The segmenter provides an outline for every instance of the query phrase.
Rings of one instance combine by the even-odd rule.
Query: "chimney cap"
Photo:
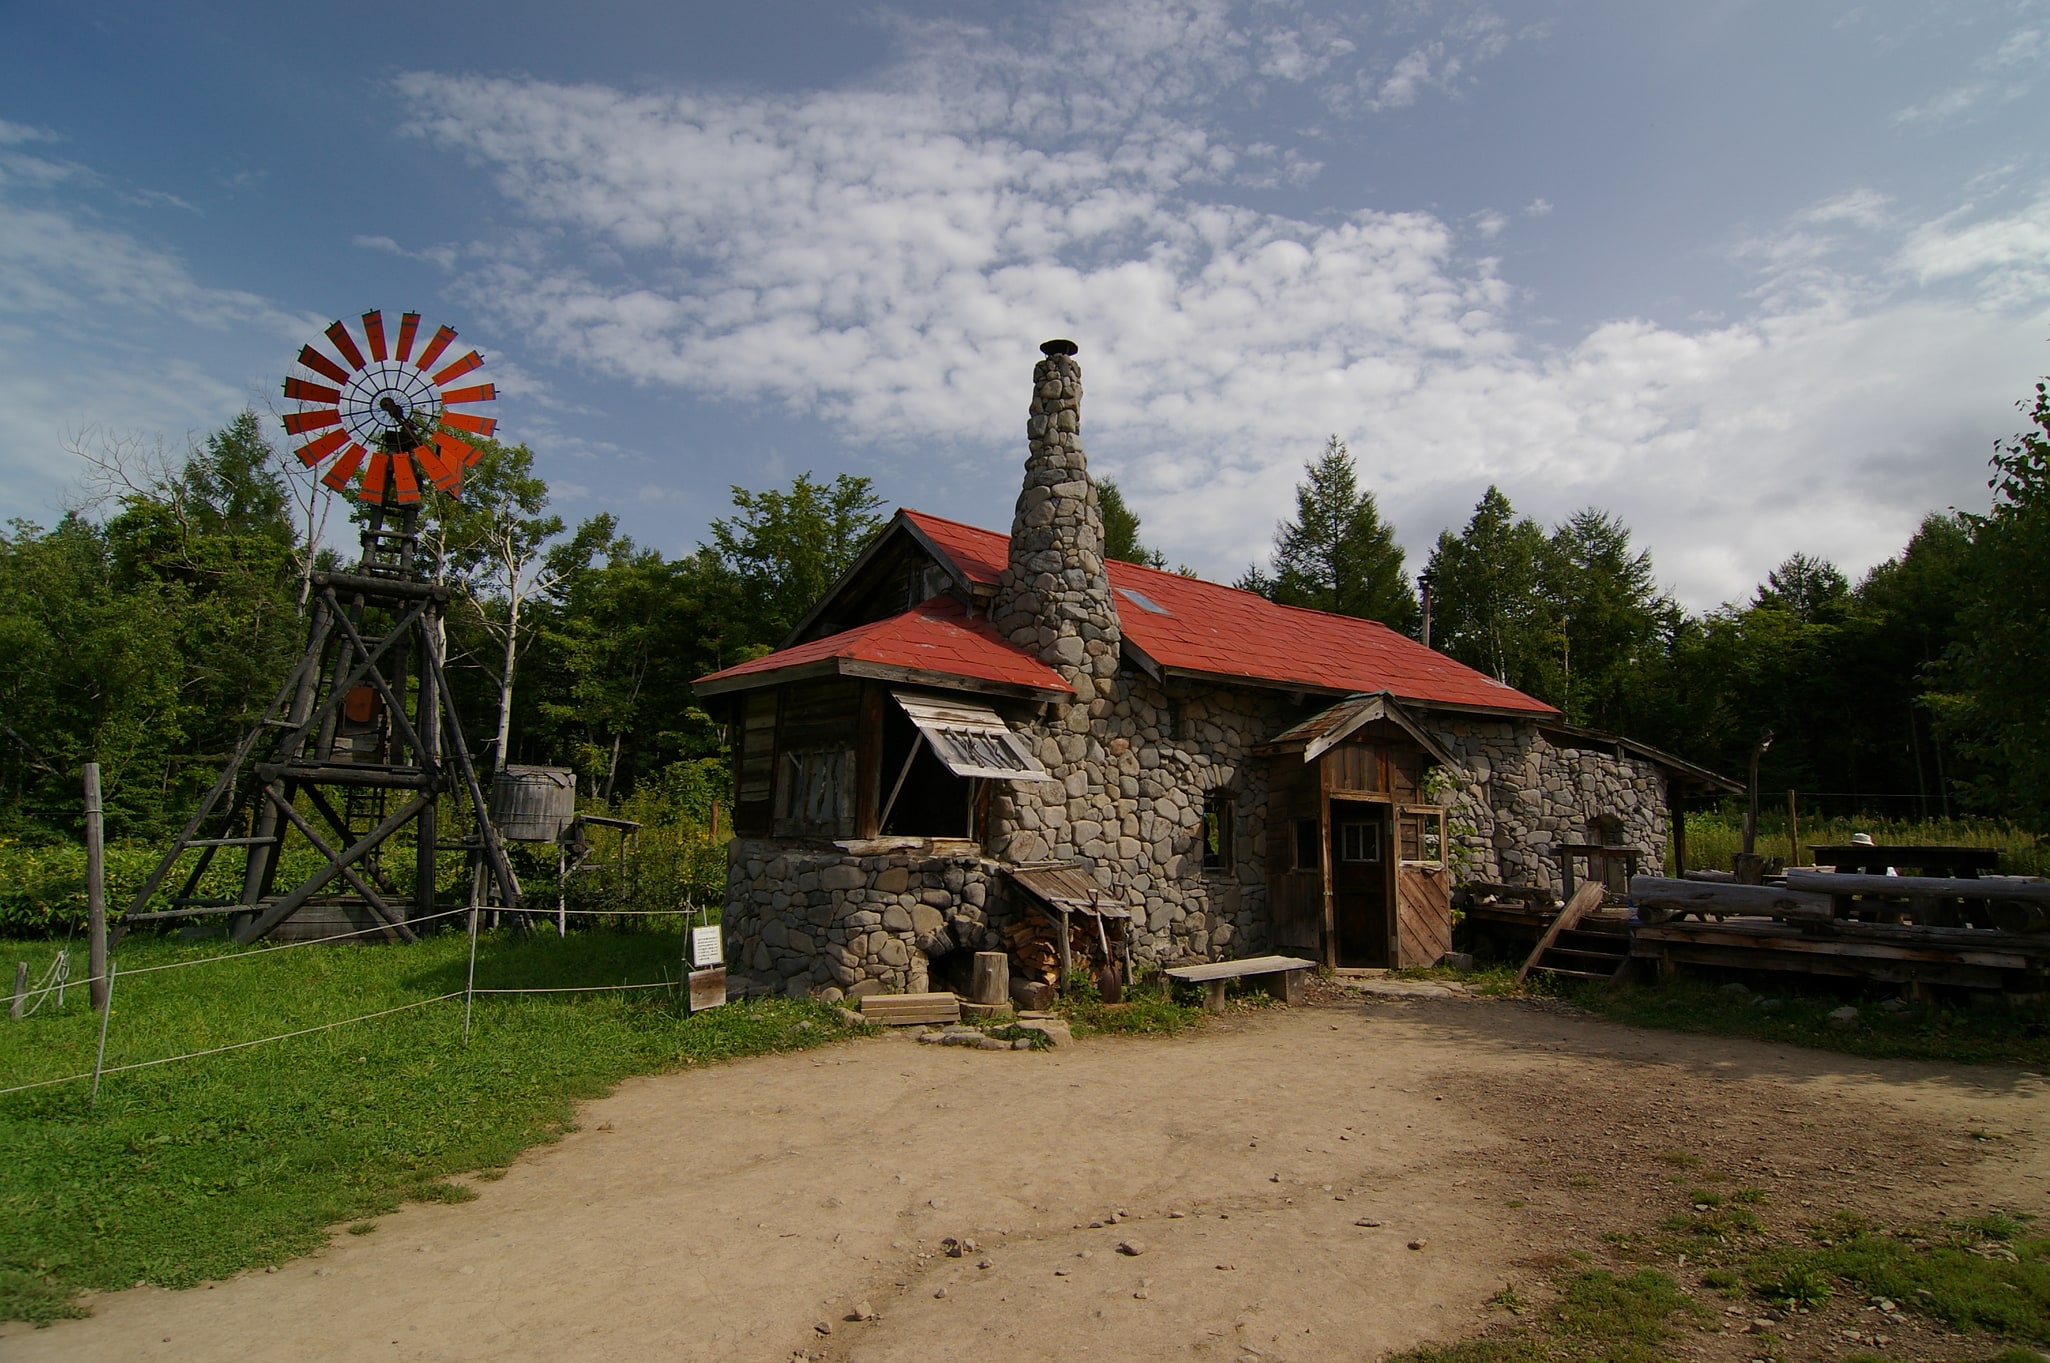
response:
[[[1043,354],[1050,356],[1062,355],[1067,356],[1073,356],[1079,353],[1079,347],[1074,341],[1066,339],[1052,339],[1042,343],[1039,347]]]

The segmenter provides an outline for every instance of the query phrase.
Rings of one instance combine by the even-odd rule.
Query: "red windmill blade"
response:
[[[285,379],[284,396],[300,405],[282,418],[287,433],[304,439],[293,451],[308,468],[323,468],[320,481],[340,492],[355,484],[355,495],[374,503],[409,504],[421,500],[423,480],[451,495],[459,495],[463,471],[478,462],[480,452],[462,435],[490,436],[496,420],[450,409],[497,399],[495,384],[471,382],[460,388],[449,385],[478,371],[485,361],[475,349],[441,364],[457,334],[452,327],[439,326],[415,355],[421,317],[416,311],[402,314],[395,337],[387,334],[383,312],[374,309],[361,315],[361,340],[339,319],[324,330],[333,354],[309,344],[301,348],[296,361],[308,374]]]

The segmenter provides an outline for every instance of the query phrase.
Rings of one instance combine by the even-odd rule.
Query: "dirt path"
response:
[[[1676,1170],[1719,1171],[1766,1190],[1782,1216],[1857,1205],[1899,1216],[2050,1206],[2050,1085],[2014,1071],[1874,1062],[1784,1047],[1635,1031],[1523,1004],[1457,999],[1380,1000],[1343,992],[1311,1006],[1244,1017],[1183,1040],[1099,1039],[1050,1053],[995,1053],[916,1045],[900,1036],[629,1083],[585,1112],[581,1131],[526,1157],[471,1204],[414,1206],[309,1258],[182,1294],[144,1289],[96,1298],[91,1320],[0,1330],[0,1356],[28,1360],[756,1360],[1149,1359],[1251,1360],[1374,1359],[1386,1350],[1460,1335],[1494,1316],[1485,1301],[1507,1282],[1530,1286],[1561,1251],[1597,1244],[1603,1231],[1647,1228],[1674,1208]],[[959,1259],[940,1252],[949,1235],[977,1242]],[[861,1302],[879,1319],[844,1319]]]

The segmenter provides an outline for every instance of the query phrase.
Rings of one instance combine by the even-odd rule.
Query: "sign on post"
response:
[[[691,928],[692,965],[701,969],[723,964],[722,929],[718,926]]]
[[[694,1013],[723,1005],[727,1000],[727,971],[722,965],[709,968],[691,971],[688,975],[689,1012]]]

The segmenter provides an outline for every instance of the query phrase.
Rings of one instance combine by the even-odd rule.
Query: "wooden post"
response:
[[[1799,854],[1799,829],[1796,792],[1793,788],[1787,791],[1787,806],[1789,821],[1789,855],[1786,864],[1791,867],[1800,865]]]
[[[1669,813],[1673,859],[1672,876],[1676,879],[1684,879],[1687,867],[1686,842],[1686,821],[1684,809],[1675,802],[1671,807]]]
[[[716,842],[719,836],[720,810],[719,800],[713,799],[710,804],[710,838]]]
[[[974,957],[969,992],[971,1002],[986,1005],[1000,1005],[1009,1001],[1008,957],[1003,951],[990,952],[977,952]]]
[[[25,962],[18,962],[16,968],[10,1010],[10,1018],[20,1020],[24,1015],[29,976],[29,965]]]
[[[109,994],[107,979],[107,936],[104,869],[103,821],[99,763],[90,761],[83,768],[85,831],[87,862],[87,893],[89,924],[89,1001],[93,1011],[103,1011],[107,1007]]]

